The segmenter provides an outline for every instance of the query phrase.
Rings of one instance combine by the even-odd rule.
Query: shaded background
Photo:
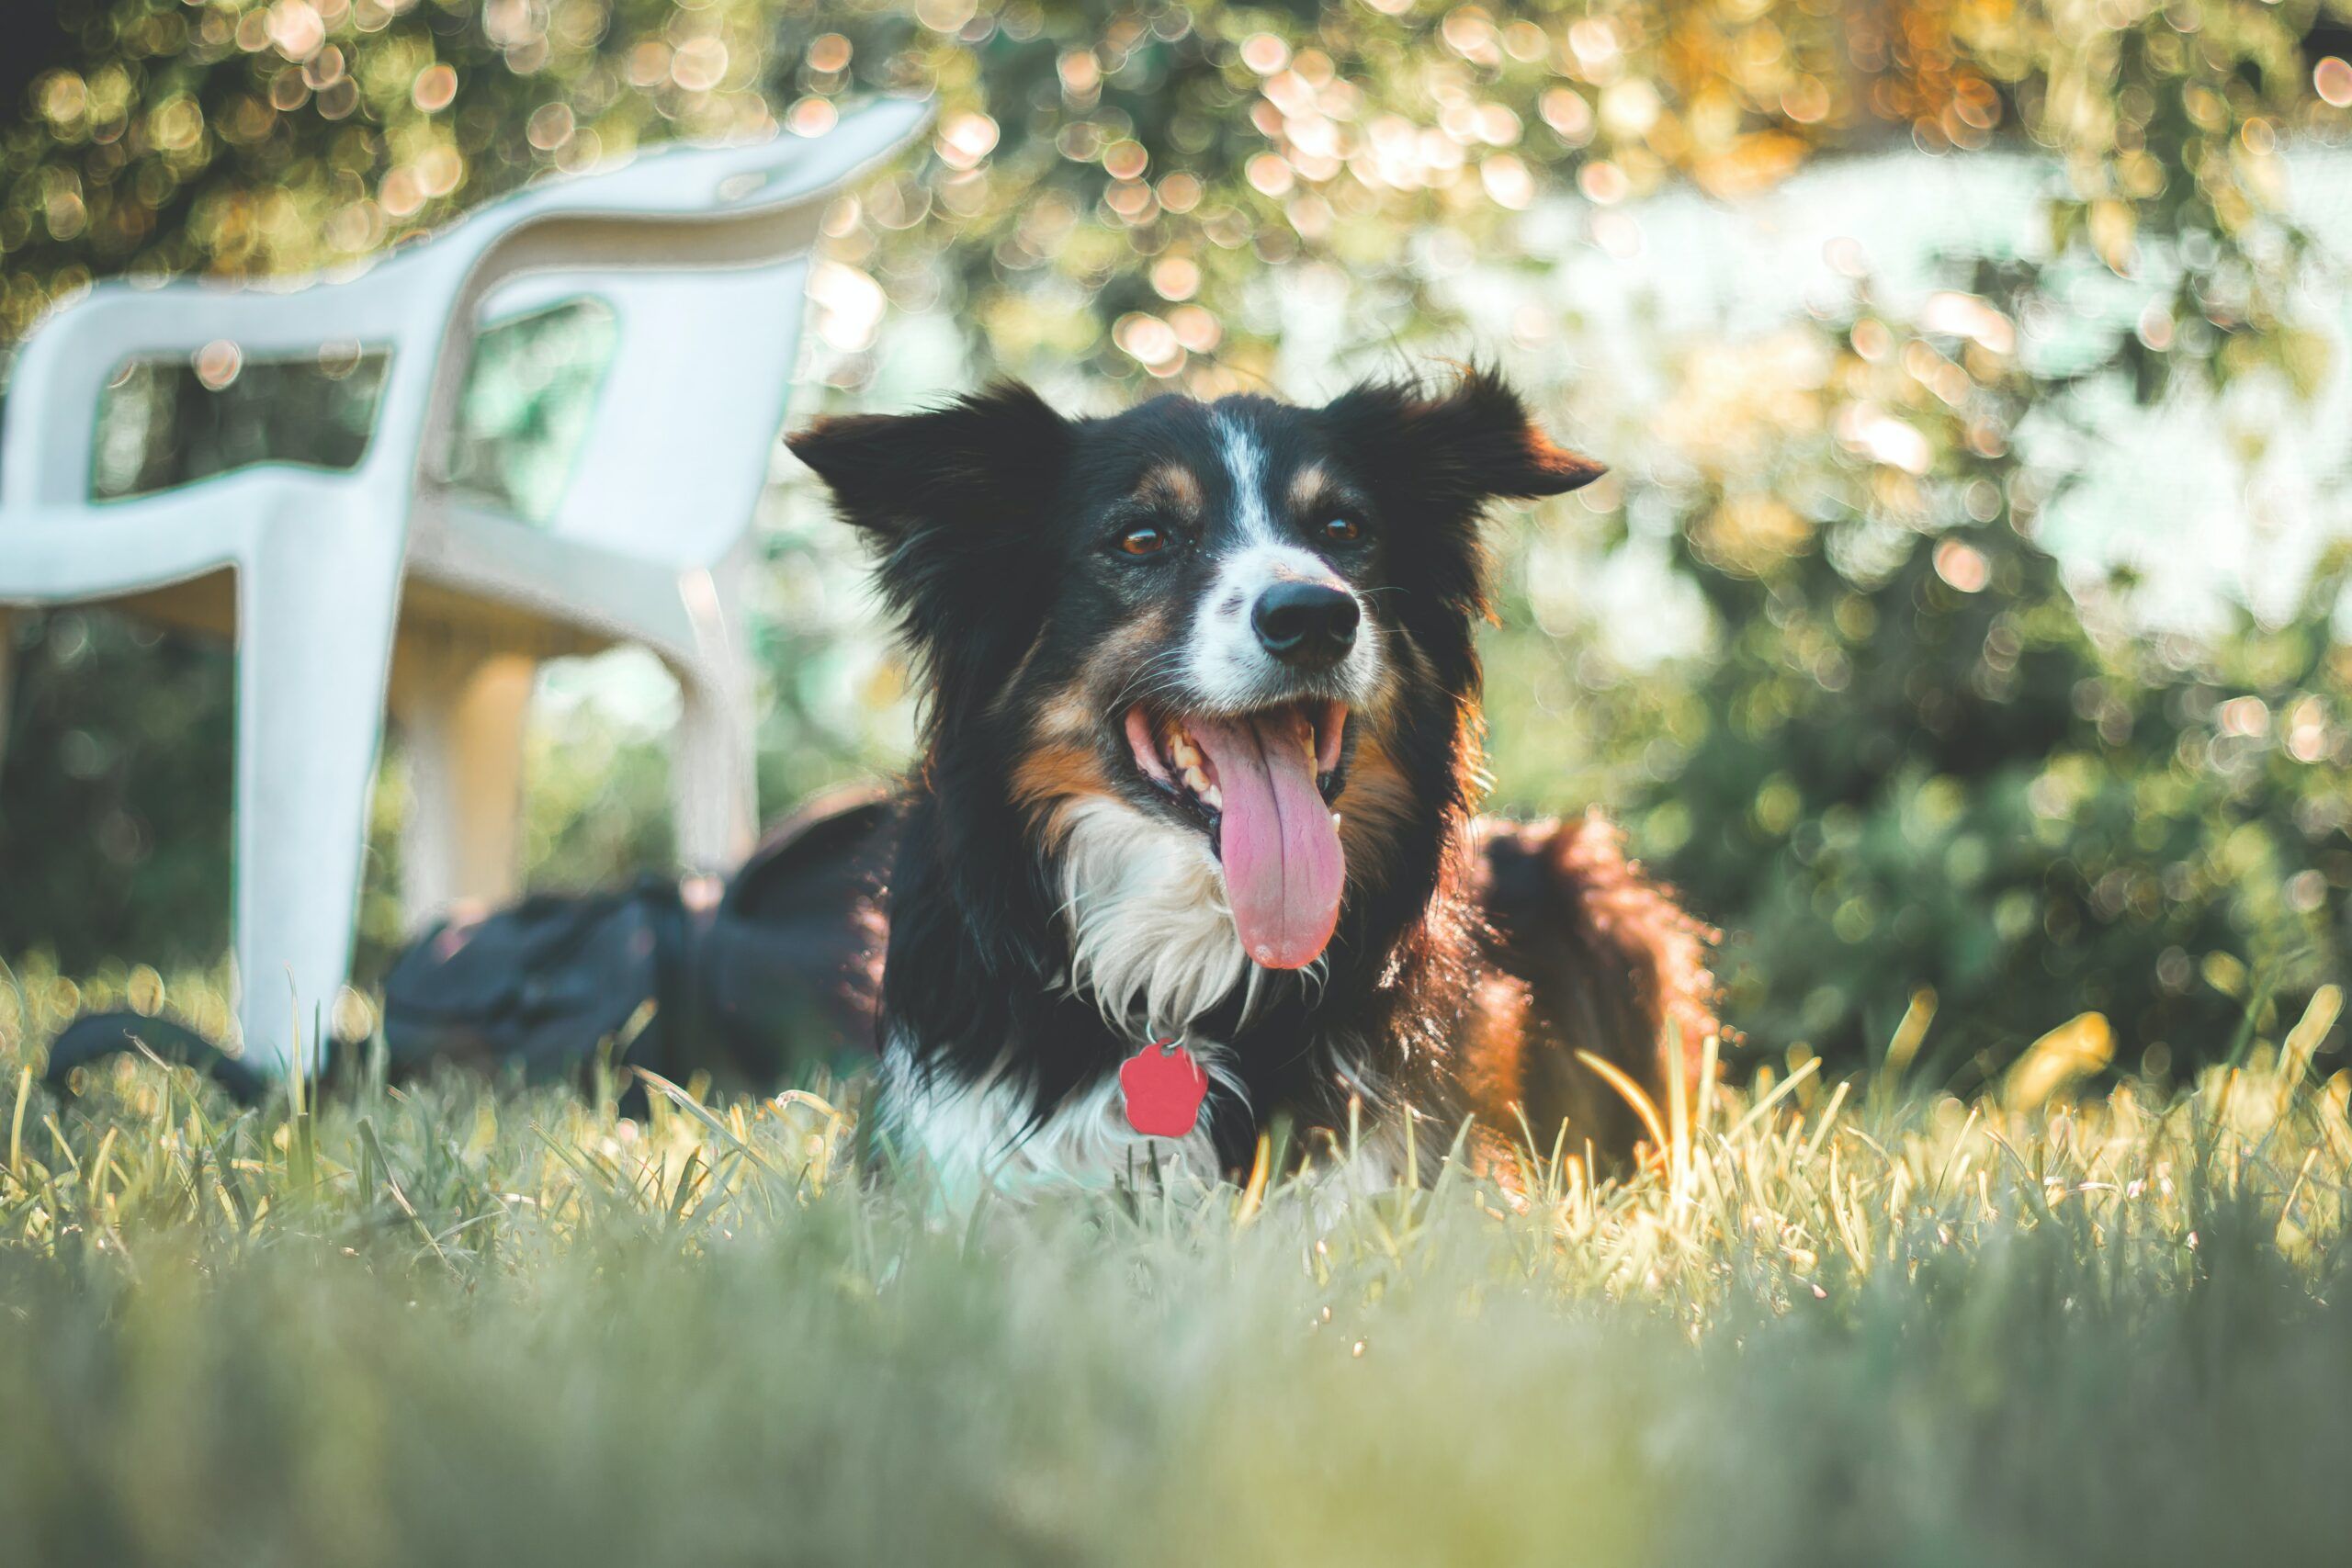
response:
[[[2307,0],[2034,6],[1750,1],[1492,7],[1372,0],[1265,6],[800,4],[774,0],[81,0],[0,17],[0,339],[96,276],[280,274],[359,262],[507,188],[666,139],[820,132],[857,94],[921,88],[944,100],[932,146],[833,213],[813,296],[795,410],[904,407],[1009,372],[1091,412],[1167,388],[1326,398],[1356,376],[1489,357],[1525,386],[1556,434],[1615,465],[1602,485],[1501,520],[1502,617],[1487,640],[1498,808],[1618,808],[1644,852],[1727,933],[1728,1012],[1758,1052],[1874,1062],[1898,1039],[1932,1080],[1964,1089],[2067,1018],[2103,1014],[2120,1066],[2165,1077],[2338,972],[2351,868],[2341,553],[2352,407],[2341,256],[2352,232],[2352,35]],[[225,652],[77,611],[22,617],[0,801],[0,953],[72,973],[215,963],[226,944],[230,673]],[[853,550],[781,452],[764,518],[763,807],[904,757],[908,705]],[[665,853],[661,739],[674,697],[649,660],[615,656],[547,671],[532,747],[530,877],[542,886],[617,878]],[[95,491],[126,494],[266,455],[347,463],[364,440],[374,374],[365,362],[247,367],[219,386],[187,364],[132,367],[108,395]],[[513,324],[481,346],[467,393],[462,471],[527,515],[559,491],[610,326],[582,307]],[[402,762],[388,756],[364,921],[373,965],[391,942]]]

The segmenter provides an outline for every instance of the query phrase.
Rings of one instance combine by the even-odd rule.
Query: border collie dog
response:
[[[825,420],[788,442],[878,549],[880,587],[914,654],[925,697],[920,761],[899,803],[888,871],[880,1020],[882,1125],[929,1158],[951,1192],[1112,1181],[1141,1170],[1243,1171],[1277,1120],[1396,1155],[1409,1117],[1442,1149],[1469,1117],[1489,1159],[1514,1145],[1626,1151],[1637,1124],[1604,1077],[1613,1067],[1663,1100],[1669,1075],[1690,1075],[1713,1024],[1703,930],[1628,863],[1604,820],[1507,826],[1476,818],[1482,739],[1475,626],[1487,613],[1480,513],[1492,500],[1566,493],[1603,470],[1545,439],[1499,378],[1474,369],[1446,388],[1368,383],[1317,409],[1239,395],[1208,403],[1166,395],[1110,418],[1064,418],[1027,388],[1006,384],[930,412]],[[1207,1092],[1189,1123],[1155,1137],[1124,1100],[1122,1067],[1160,1042],[1181,1042]]]

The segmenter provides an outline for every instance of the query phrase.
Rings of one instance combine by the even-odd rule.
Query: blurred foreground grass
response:
[[[659,1095],[646,1122],[618,1118],[608,1095],[501,1091],[457,1081],[237,1114],[181,1073],[129,1062],[62,1101],[38,1089],[21,988],[0,1053],[0,1553],[7,1562],[1800,1562],[2340,1561],[2352,1519],[2352,1310],[2345,1287],[2352,1079],[2313,1068],[2337,998],[2163,1101],[2133,1087],[2071,1104],[2068,1086],[2098,1055],[2091,1024],[2053,1032],[1996,1094],[1973,1105],[1795,1075],[1668,1111],[1669,1156],[1623,1181],[1533,1161],[1524,1192],[1461,1174],[1341,1204],[1316,1183],[1087,1198],[940,1222],[914,1178],[861,1169],[848,1092],[718,1104]]]

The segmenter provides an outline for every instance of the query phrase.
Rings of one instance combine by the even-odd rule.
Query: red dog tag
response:
[[[1121,1065],[1119,1079],[1126,1119],[1134,1130],[1146,1135],[1175,1138],[1189,1135],[1195,1130],[1199,1111],[1208,1090],[1205,1072],[1187,1049],[1171,1040],[1156,1041]]]

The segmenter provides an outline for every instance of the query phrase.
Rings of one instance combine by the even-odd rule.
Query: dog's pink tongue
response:
[[[1254,961],[1272,969],[1298,969],[1313,962],[1329,943],[1337,921],[1343,891],[1343,854],[1331,812],[1317,790],[1310,725],[1298,709],[1283,709],[1234,720],[1190,717],[1186,727],[1214,764],[1222,797],[1221,855],[1230,903],[1242,944]]]

